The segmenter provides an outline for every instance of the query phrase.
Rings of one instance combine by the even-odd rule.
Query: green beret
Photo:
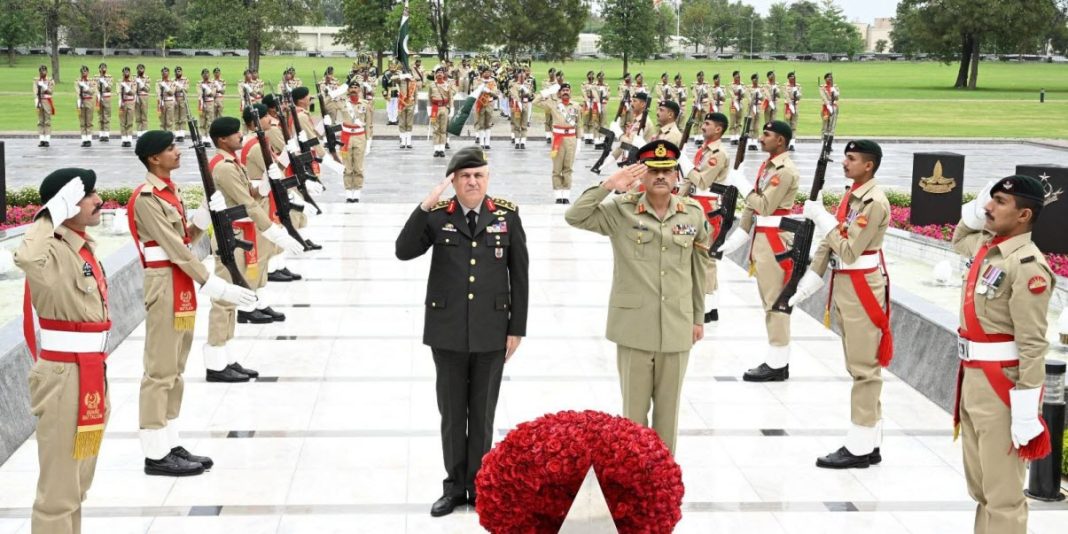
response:
[[[780,135],[788,142],[792,139],[793,133],[791,128],[788,123],[778,120],[766,123],[763,128],[764,131],[770,131]]]
[[[703,70],[697,73],[696,76],[701,77],[703,77],[705,74]]]
[[[755,81],[759,80],[759,76],[757,73],[753,73],[751,76],[751,80]]]
[[[223,138],[239,132],[241,128],[241,121],[234,117],[220,117],[212,122],[209,129],[209,134],[212,139]]]
[[[713,76],[714,81],[715,80],[719,80],[720,79],[720,75],[719,73],[715,73]]]
[[[740,75],[740,71],[736,70],[732,72],[732,76],[734,76],[736,77]]]
[[[1044,203],[1046,199],[1046,190],[1041,180],[1034,177],[1023,175],[1013,175],[1001,179],[991,188],[991,195],[1000,192],[1019,197],[1036,201],[1040,203]]]
[[[827,79],[832,77],[833,75],[833,73],[829,72],[824,75],[824,80],[828,80]]]
[[[587,72],[587,76],[589,77],[594,75],[594,71],[590,70]]]
[[[50,200],[68,183],[76,178],[81,178],[83,182],[85,190],[85,194],[88,195],[95,189],[96,175],[94,171],[89,169],[71,168],[64,168],[51,172],[43,181],[39,190],[42,206]]]
[[[265,95],[262,99],[261,102],[266,108],[271,109],[278,109],[278,105],[273,93]]]
[[[134,152],[137,157],[144,163],[150,157],[158,154],[168,149],[174,142],[174,134],[168,131],[158,130],[150,130],[141,135],[137,140]]]
[[[844,153],[848,153],[853,152],[867,154],[874,156],[877,162],[881,162],[882,152],[880,145],[873,141],[867,140],[855,140],[848,143],[845,148]]]
[[[669,141],[665,140],[656,140],[643,145],[638,151],[638,163],[642,163],[651,168],[674,168],[681,153],[678,147]]]
[[[634,99],[640,100],[646,103],[647,105],[649,102],[650,98],[648,94],[643,92],[637,92],[631,97]]]
[[[712,113],[708,113],[704,118],[705,121],[712,121],[722,125],[724,129],[729,128],[729,120],[725,114],[717,112]]]
[[[481,148],[470,146],[457,151],[451,159],[446,170],[446,176],[458,171],[470,168],[480,167],[488,165],[488,161],[484,152]]]
[[[570,83],[565,82],[561,84],[559,89],[561,90],[566,89],[571,89],[571,87]]]
[[[260,103],[250,106],[246,107],[243,112],[242,117],[245,123],[250,123],[254,122],[255,118],[252,113],[253,108],[261,118],[267,115],[267,107]]]
[[[677,118],[680,112],[679,106],[677,102],[669,100],[659,102],[659,107],[663,107],[668,109],[672,111],[675,117]]]
[[[674,80],[680,80],[682,79],[681,74],[682,73],[677,73],[674,78]]]
[[[299,100],[309,95],[309,88],[302,86],[292,89],[292,96],[294,100]]]

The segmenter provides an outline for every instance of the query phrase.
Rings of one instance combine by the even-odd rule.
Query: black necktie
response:
[[[472,235],[474,235],[477,222],[478,214],[472,210],[467,213],[467,217],[470,231]]]

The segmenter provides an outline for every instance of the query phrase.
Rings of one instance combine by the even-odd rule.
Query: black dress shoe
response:
[[[790,145],[788,149],[790,152],[794,152],[796,150],[794,145]]]
[[[102,137],[98,140],[101,142],[107,143],[110,141],[109,137]]]
[[[268,282],[290,282],[294,280],[279,269],[268,274]]]
[[[789,378],[789,367],[788,365],[780,369],[773,369],[765,363],[763,363],[756,368],[751,369],[745,372],[743,376],[743,380],[749,382],[763,382],[784,381]]]
[[[126,148],[128,148],[132,146],[130,142],[128,141],[123,141],[121,145],[121,147]]]
[[[206,370],[206,381],[209,382],[236,383],[247,382],[251,379],[249,375],[241,373],[229,366],[220,371]]]
[[[453,512],[455,508],[464,504],[467,502],[466,496],[462,495],[458,496],[453,496],[445,495],[440,498],[432,505],[431,512],[431,517],[439,517],[447,515]]]
[[[570,204],[570,202],[569,198],[562,198],[561,200],[561,204],[568,205]]]
[[[39,141],[38,147],[46,147],[47,145],[48,144],[44,141]]]
[[[603,143],[597,143],[594,145],[594,149],[599,150],[603,149]]]
[[[322,250],[322,245],[320,245],[308,239],[305,239],[305,244],[306,242],[308,246],[308,250]],[[290,273],[291,275],[294,273]],[[287,270],[289,269],[284,269]],[[301,278],[296,278],[299,279]]]
[[[179,477],[186,476],[193,476],[202,474],[205,469],[203,465],[199,463],[190,462],[178,456],[171,452],[163,458],[159,460],[145,459],[144,471],[146,475],[169,476]]]
[[[869,460],[871,465],[876,465],[882,462],[882,458],[881,453],[879,447],[875,447],[872,453],[869,454]]]
[[[526,148],[525,143],[520,143],[519,147],[521,150],[525,150]]]
[[[719,316],[718,315],[718,309],[714,309],[709,311],[704,314],[704,323],[708,323],[718,321]]]
[[[451,147],[449,143],[446,143],[445,145],[445,149],[451,149]]]
[[[180,142],[179,143],[184,141],[184,136],[179,136],[176,138],[176,142]]]
[[[274,321],[273,317],[264,313],[260,310],[255,310],[248,312],[238,310],[237,321],[240,324],[252,323],[250,324],[266,324]]]
[[[212,459],[208,457],[194,455],[187,451],[184,447],[179,446],[171,449],[170,454],[187,461],[191,463],[198,463],[202,465],[205,470],[211,469],[214,465]]]
[[[247,375],[251,378],[257,378],[261,375],[258,371],[246,368],[236,362],[235,363],[229,364],[228,367],[239,373]]]
[[[346,203],[354,203],[356,202],[355,199],[349,198],[347,200],[346,198]]]
[[[862,468],[868,468],[871,464],[871,454],[876,453],[867,454],[858,456],[851,453],[843,446],[836,451],[826,456],[818,458],[816,462],[817,467],[835,469]]]
[[[302,280],[302,275],[290,271],[287,267],[280,269],[280,272],[288,276],[294,280]],[[321,249],[322,247],[318,245],[314,245]]]
[[[45,141],[43,145],[43,147],[50,147],[50,143],[49,141]]]
[[[256,309],[255,311],[268,316],[275,322],[281,322],[285,321],[286,316],[282,313],[278,312],[274,310],[268,306],[268,307]]]

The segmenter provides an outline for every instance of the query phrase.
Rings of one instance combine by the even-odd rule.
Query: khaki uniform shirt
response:
[[[779,209],[791,209],[797,193],[799,181],[799,172],[786,151],[762,164],[762,173],[756,177],[755,189],[746,196],[745,200],[746,206],[741,217],[740,228],[744,231],[749,232],[755,223],[754,216],[758,215],[769,216]]]
[[[509,92],[510,105],[513,110],[518,110],[522,111],[522,107],[533,101],[532,97],[533,93],[531,88],[527,82],[521,83],[515,82],[510,85]]]
[[[768,110],[777,110],[779,106],[778,104],[783,95],[779,86],[777,83],[766,83],[762,89],[765,96],[768,102]]]
[[[175,96],[177,100],[183,100],[186,96],[188,92],[189,84],[189,79],[184,77],[180,78],[175,78],[173,81]]]
[[[730,93],[729,97],[731,102],[730,106],[730,111],[745,111],[745,101],[748,95],[745,85],[732,83],[730,86]]]
[[[692,87],[692,91],[694,100],[694,105],[703,111],[707,112],[710,107],[710,86],[706,83],[697,83],[695,82]],[[703,121],[703,115],[699,118]]]
[[[439,103],[439,113],[444,112],[447,114],[451,106],[453,95],[453,89],[450,82],[446,81],[442,83],[436,83],[431,84],[428,90],[428,97],[430,101],[438,100],[439,101],[446,101],[443,103]]]
[[[309,112],[303,108],[297,107],[297,114],[301,132],[305,134],[309,140],[315,138],[319,138],[314,126],[312,118]],[[324,147],[324,144],[320,138],[320,143],[313,146],[313,153],[318,157],[323,157],[326,151]]]
[[[227,207],[239,205],[245,206],[248,216],[255,223],[257,230],[261,233],[269,228],[273,224],[267,211],[259,200],[253,197],[251,190],[251,184],[245,169],[239,162],[233,154],[220,149],[216,153],[224,158],[213,167],[212,176],[216,189],[223,194]]]
[[[821,240],[810,268],[822,277],[825,273],[832,254],[845,265],[855,263],[866,250],[881,250],[884,237],[890,222],[890,203],[882,190],[876,183],[874,178],[849,194],[848,207],[846,221],[825,236],[815,236]]]
[[[682,133],[675,122],[669,122],[667,125],[661,126],[656,129],[656,133],[647,139],[648,141],[659,140],[664,140],[669,141],[677,147],[681,146],[682,138]]]
[[[171,80],[160,80],[157,84],[157,89],[156,94],[159,100],[158,104],[161,109],[167,100],[174,101],[175,99],[175,94],[176,90],[174,82]]]
[[[1027,232],[1004,241],[990,248],[979,271],[980,279],[988,268],[998,268],[1004,271],[1004,280],[996,287],[992,287],[983,295],[976,293],[974,297],[976,315],[986,334],[1013,334],[1018,350],[1019,362],[1019,378],[1016,383],[1017,389],[1031,389],[1043,386],[1045,378],[1045,356],[1049,346],[1046,336],[1049,303],[1055,283],[1055,278],[1043,254],[1031,239],[1031,233]],[[973,258],[981,247],[995,237],[987,231],[976,231],[959,222],[953,237],[954,249],[963,256]],[[963,308],[966,283],[961,298],[960,324],[965,325]]]
[[[206,81],[202,81],[198,83],[198,98],[202,104],[213,103],[216,96],[216,84],[210,79]],[[204,126],[210,126],[209,124]]]
[[[194,225],[183,225],[182,218],[176,209],[168,203],[158,198],[152,193],[152,189],[162,190],[166,187],[163,180],[148,172],[145,179],[147,184],[142,190],[141,195],[135,203],[135,222],[141,242],[155,241],[166,253],[170,261],[199,284],[206,283],[210,273],[187,245],[183,243],[183,237],[188,229],[190,243],[194,243],[205,233]],[[175,183],[176,195],[180,199],[180,187]]]
[[[150,93],[150,88],[152,84],[151,79],[147,76],[137,76],[132,79],[134,80],[137,92],[141,97],[142,102],[146,103],[145,97],[147,97]]]
[[[543,97],[540,93],[533,99],[533,104],[552,114],[552,120],[553,126],[568,127],[575,128],[576,137],[582,137],[581,124],[579,120],[582,111],[580,104],[571,99],[566,105],[562,100],[555,97]]]
[[[750,106],[745,112],[752,114],[758,112],[762,112],[763,101],[766,97],[762,87],[758,86],[755,87],[751,85],[746,87]]]
[[[723,149],[721,140],[704,144],[696,152],[694,169],[686,176],[680,185],[679,191],[685,194],[689,194],[691,184],[698,191],[708,191],[712,184],[725,182],[730,167],[729,162],[729,157]]]
[[[663,219],[659,218],[644,193],[631,193],[615,196],[604,202],[611,193],[598,185],[587,189],[566,212],[565,217],[570,225],[610,237],[613,249],[614,267],[607,325],[607,338],[617,344],[641,350],[659,352],[684,352],[692,347],[693,326],[702,324],[704,311],[704,286],[708,263],[709,228],[703,210],[695,200],[673,196]]]
[[[91,237],[83,238],[76,232],[62,225],[53,230],[53,225],[50,215],[46,211],[29,228],[14,255],[14,262],[24,272],[29,283],[33,305],[39,317],[53,320],[88,322],[103,322],[109,319],[108,310],[102,298],[95,279],[91,272],[86,276],[86,261],[78,254],[85,245],[93,252],[95,245]],[[103,267],[100,258],[97,262]]]
[[[680,107],[680,115],[685,114],[685,108],[688,98],[688,91],[686,85],[675,85],[671,87],[672,95],[671,99],[677,102]]]
[[[820,85],[820,95],[823,103],[830,107],[836,108],[840,102],[840,93],[837,85],[833,85],[829,90],[826,84]]]
[[[41,97],[52,97],[54,91],[55,83],[51,77],[47,77],[44,81],[45,87],[40,89]],[[39,77],[35,77],[34,80],[33,91],[36,100],[38,91],[38,84],[43,81]]]
[[[213,78],[211,81],[214,87],[216,98],[222,99],[225,93],[226,81],[220,78]]]
[[[94,79],[84,79],[78,78],[75,83],[74,92],[75,96],[78,100],[78,107],[93,107],[93,102],[92,98],[95,98],[97,93],[97,87]]]
[[[672,86],[668,83],[660,82],[655,87],[655,95],[659,102],[674,100],[674,95],[672,90]]]
[[[113,77],[106,74],[102,76],[97,74],[95,81],[98,92],[98,97],[101,98],[110,99],[113,88]]]

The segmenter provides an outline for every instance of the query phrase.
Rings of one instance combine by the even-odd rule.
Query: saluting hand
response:
[[[600,185],[606,189],[612,191],[626,191],[637,185],[641,178],[645,172],[645,168],[644,164],[636,164],[625,167],[619,168]]]
[[[451,186],[453,177],[453,173],[451,173],[436,185],[422,202],[420,207],[425,211],[430,211],[439,200],[441,196],[447,188]]]

